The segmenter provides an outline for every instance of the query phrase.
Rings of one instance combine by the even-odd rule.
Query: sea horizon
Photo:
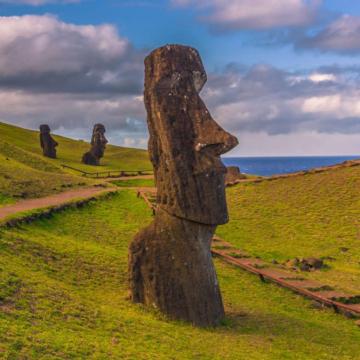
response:
[[[226,166],[239,166],[241,173],[263,176],[268,176],[286,174],[302,171],[306,171],[314,168],[339,164],[345,161],[360,159],[360,155],[339,155],[337,156],[333,155],[309,155],[305,156],[249,156],[227,157],[221,158]]]
[[[324,158],[345,157],[349,157],[353,158],[354,157],[358,157],[360,160],[360,153],[359,155],[355,154],[351,154],[347,155],[287,155],[273,155],[275,156],[267,155],[258,155],[238,156],[225,156],[221,157],[224,159],[241,158],[312,158],[316,157],[320,158]]]

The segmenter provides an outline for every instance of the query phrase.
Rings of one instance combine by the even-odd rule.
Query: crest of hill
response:
[[[52,135],[59,144],[57,153],[58,159],[50,159],[43,157],[39,141],[39,132],[18,127],[0,122],[0,205],[14,201],[14,198],[27,198],[40,197],[69,188],[85,185],[91,183],[73,172],[64,170],[61,165],[70,166],[88,172],[119,170],[146,170],[151,168],[146,150],[135,149],[109,145],[102,160],[102,166],[95,168],[81,163],[81,158],[84,153],[89,150],[89,143],[79,140],[75,140],[60,136]]]

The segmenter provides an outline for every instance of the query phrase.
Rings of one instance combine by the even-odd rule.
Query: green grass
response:
[[[101,161],[101,166],[97,167],[85,165],[81,163],[82,155],[89,150],[90,146],[87,142],[80,140],[79,141],[59,136],[53,135],[55,139],[59,144],[57,151],[58,159],[55,160],[43,158],[39,142],[39,132],[29,130],[2,123],[0,123],[0,134],[1,142],[10,144],[28,153],[40,156],[46,163],[58,168],[62,164],[68,165],[89,172],[116,170],[152,170],[148,157],[147,151],[138,149],[127,148],[110,145],[107,146],[104,157]],[[91,130],[89,130],[89,140],[91,136]]]
[[[112,181],[111,183],[119,187],[154,187],[155,185],[155,183],[153,179],[130,179],[128,180],[122,180]]]
[[[135,192],[124,190],[107,200],[99,201],[80,209],[74,209],[54,215],[52,219],[38,221],[18,229],[2,230],[0,235],[0,358],[11,359],[213,359],[307,359],[359,359],[360,341],[360,332],[353,322],[328,310],[315,310],[309,301],[273,285],[262,283],[255,277],[215,260],[228,317],[222,326],[216,329],[197,329],[187,324],[167,320],[155,311],[150,311],[128,301],[127,280],[127,260],[128,244],[139,229],[151,221],[150,212],[143,201],[137,198]]]
[[[257,183],[240,184],[227,190],[228,202],[230,213],[230,224],[218,228],[218,235],[253,255],[258,256],[268,261],[275,259],[280,262],[297,257],[324,257],[329,269],[304,275],[319,280],[338,289],[349,290],[360,294],[360,166],[355,167],[345,167],[321,173],[313,174]]]
[[[43,157],[39,142],[39,132],[28,130],[6,124],[0,122],[0,194],[4,197],[13,198],[29,198],[40,197],[72,187],[82,186],[86,184],[92,184],[95,180],[86,180],[75,171],[62,169],[61,164],[71,166],[89,172],[97,172],[113,170],[142,170],[151,168],[146,151],[137,149],[124,148],[110,145],[106,148],[105,157],[101,160],[102,165],[98,167],[89,166],[81,164],[81,158],[84,153],[89,150],[89,144],[83,141],[78,141],[58,136],[53,136],[59,144],[58,151],[58,159],[50,159]]]
[[[4,157],[0,153],[0,160],[1,164],[0,171],[0,198],[7,199],[7,202],[12,202],[19,198],[23,199],[39,197],[66,190],[72,188],[85,185],[91,183],[91,182],[83,178],[60,172],[59,173],[43,171],[35,169],[13,159]]]
[[[0,207],[6,205],[13,203],[13,199],[11,197],[7,196],[3,195],[5,194],[0,194]]]

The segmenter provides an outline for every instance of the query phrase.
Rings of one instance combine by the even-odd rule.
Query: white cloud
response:
[[[141,94],[143,67],[143,53],[134,49],[127,39],[119,35],[115,26],[106,24],[102,25],[76,25],[63,22],[52,16],[36,16],[0,17],[0,87],[25,89],[29,91],[46,93],[53,92],[64,92],[83,93],[88,92]]]
[[[302,111],[305,113],[310,113],[317,114],[321,116],[325,116],[331,118],[341,119],[352,118],[360,118],[360,90],[354,90],[352,91],[348,91],[342,94],[338,94],[334,95],[326,96],[313,97],[305,99],[302,106]],[[341,123],[338,124],[341,126]]]
[[[265,29],[288,26],[301,26],[309,24],[313,20],[322,1],[320,0],[255,0],[172,0],[173,5],[178,6],[193,6],[201,10],[202,18],[211,23],[226,29]]]
[[[220,74],[209,74],[209,84],[204,88],[203,97],[213,116],[222,126],[238,135],[244,133],[265,133],[271,137],[280,135],[289,136],[300,133],[306,133],[337,134],[344,136],[348,134],[360,134],[360,82],[355,80],[347,82],[346,77],[342,77],[339,68],[337,73],[316,71],[308,73],[293,73],[279,70],[270,66],[258,65],[245,70],[238,70],[232,66]]]
[[[312,73],[309,77],[310,80],[316,83],[325,82],[329,81],[334,82],[338,79],[337,78],[334,74],[318,73]]]
[[[121,95],[103,98],[86,94],[85,95],[63,94],[35,94],[19,91],[0,91],[0,103],[7,105],[0,108],[0,119],[10,122],[15,120],[19,124],[33,128],[37,128],[40,123],[45,122],[50,124],[52,128],[57,129],[62,127],[68,129],[83,128],[96,122],[103,122],[116,129],[129,129],[140,131],[144,131],[143,121],[145,114],[143,103],[138,101],[135,96],[127,95]]]
[[[141,95],[143,79],[143,54],[132,47],[128,40],[118,34],[116,27],[109,25],[87,25],[81,26],[63,22],[54,17],[46,15],[39,16],[0,17],[0,104],[0,120],[36,129],[40,123],[48,123],[53,130],[60,130],[64,135],[77,133],[80,138],[97,122],[103,122],[113,133],[120,132],[136,137],[146,136],[144,107]],[[117,141],[124,142],[123,136],[118,136]],[[142,145],[140,140],[136,143]]]
[[[0,17],[0,103],[5,105],[0,108],[0,120],[36,129],[40,123],[48,123],[55,132],[59,130],[62,134],[85,138],[95,122],[103,122],[108,130],[107,134],[110,140],[125,145],[145,146],[147,136],[142,91],[144,54],[134,49],[129,42],[119,34],[114,26],[109,25],[93,26],[80,26],[63,22],[51,16],[24,16],[20,17]],[[355,76],[353,83],[347,83],[335,70],[325,69],[304,73],[290,73],[265,64],[247,68],[243,66],[230,66],[222,72],[209,74],[209,81],[202,94],[206,104],[216,120],[227,129],[237,135],[248,134],[248,139],[262,139],[255,134],[264,134],[264,144],[272,144],[277,139],[296,138],[296,134],[322,134],[322,139],[336,133],[342,138],[360,133],[360,101],[360,84]],[[260,149],[266,150],[265,145],[258,144]]]
[[[305,36],[297,40],[296,46],[304,48],[314,48],[324,52],[328,51],[340,53],[354,54],[360,52],[360,16],[343,15],[324,28],[314,34]]]
[[[355,155],[360,154],[360,147],[358,134],[334,134],[322,133],[314,131],[305,131],[288,134],[270,135],[264,132],[241,132],[237,134],[239,141],[239,146],[226,156],[281,156],[288,155],[295,156],[318,155]]]
[[[147,147],[148,139],[144,137],[139,137],[141,138],[135,137],[124,137],[122,140],[122,142],[123,146],[128,147],[145,148]]]
[[[87,71],[89,75],[95,71],[105,69],[117,62],[126,54],[129,44],[127,40],[119,36],[115,27],[108,25],[92,26],[94,25],[82,26],[65,23],[52,16],[22,16],[18,17],[0,17],[0,76],[7,76],[26,72],[37,73],[56,72],[54,73]]]
[[[338,112],[341,106],[341,95],[331,95],[329,96],[323,96],[313,97],[305,99],[301,110],[305,113],[331,113]]]

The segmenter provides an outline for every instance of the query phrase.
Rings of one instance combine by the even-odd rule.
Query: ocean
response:
[[[267,176],[284,174],[307,170],[318,167],[333,165],[341,163],[348,160],[360,159],[360,155],[358,156],[325,156],[291,157],[242,157],[222,158],[223,161],[226,166],[238,166],[241,172],[248,174],[252,174],[262,176]]]

